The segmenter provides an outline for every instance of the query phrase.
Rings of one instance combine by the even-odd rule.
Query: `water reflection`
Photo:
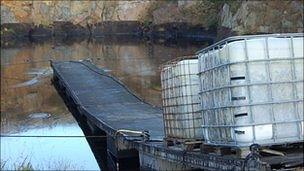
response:
[[[82,131],[51,84],[52,69],[50,67],[45,53],[49,52],[50,44],[36,45],[26,44],[25,46],[17,47],[1,48],[1,135],[7,137],[1,137],[1,168],[6,170],[31,168],[39,170],[74,170],[78,169],[85,170],[98,170],[99,167],[87,142]]]
[[[11,134],[11,136],[17,136],[15,137],[1,137],[1,152],[2,160],[7,163],[5,169],[15,169],[16,164],[17,166],[24,162],[30,163],[34,169],[44,169],[51,170],[66,169],[79,170],[77,169],[86,170],[97,170],[98,166],[95,160],[87,143],[85,138],[81,137],[71,137],[74,136],[84,136],[80,134],[81,130],[77,125],[73,124],[66,124],[62,125],[53,125],[52,128],[39,128],[31,129],[25,132],[18,134]],[[53,136],[63,135],[68,137],[55,137]],[[37,135],[38,136],[51,136],[49,137],[32,137]],[[25,137],[17,137],[21,135]]]
[[[1,135],[20,136],[67,136],[66,138],[60,137],[1,137],[1,162],[6,161],[6,169],[14,168],[14,164],[19,163],[25,160],[29,160],[34,168],[43,169],[53,169],[58,170],[57,166],[64,166],[59,162],[68,163],[68,169],[98,169],[98,166],[87,143],[85,138],[72,136],[84,136],[76,121],[68,110],[53,86],[50,81],[52,74],[49,64],[49,60],[80,60],[89,58],[96,64],[102,67],[125,83],[128,87],[145,100],[157,106],[161,105],[160,94],[161,96],[160,87],[159,68],[160,64],[177,56],[190,55],[207,44],[188,44],[187,42],[168,44],[138,40],[134,40],[126,38],[120,39],[105,38],[97,40],[77,40],[69,41],[55,40],[32,43],[27,43],[23,42],[16,45],[6,43],[1,48]]]

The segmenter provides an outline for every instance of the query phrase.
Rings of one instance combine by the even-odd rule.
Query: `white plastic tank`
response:
[[[162,95],[163,103],[163,107],[165,134],[166,138],[187,140],[196,140],[201,139],[202,131],[201,125],[202,121],[200,110],[200,102],[198,97],[199,89],[198,66],[198,60],[196,56],[193,58],[182,58],[168,63],[162,68],[161,77]]]
[[[262,145],[294,142],[303,141],[303,67],[303,34],[293,33],[295,34],[281,34],[242,36],[228,38],[198,52],[199,58],[200,93],[202,109],[203,125],[203,134],[207,144],[234,146],[247,146],[253,143],[257,143]]]

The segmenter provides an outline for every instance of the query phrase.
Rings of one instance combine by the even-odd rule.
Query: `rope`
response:
[[[84,138],[82,137],[87,138],[105,138],[108,136],[41,136],[37,135],[39,136],[35,135],[23,135],[25,136],[21,135],[1,135],[0,137],[4,137],[9,138],[9,137],[16,138],[20,137],[29,138],[41,138],[39,137],[44,138]]]
[[[54,135],[54,136],[33,135],[0,135],[0,137],[7,138],[107,138],[107,136],[103,135],[99,136],[99,135],[80,136],[63,136],[57,135],[59,136]],[[126,137],[130,138],[134,138],[143,137],[142,135],[134,136],[127,135]]]

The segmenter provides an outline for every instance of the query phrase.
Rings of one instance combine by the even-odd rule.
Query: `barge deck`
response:
[[[232,155],[221,155],[214,153],[203,154],[201,150],[185,151],[179,148],[173,146],[167,147],[163,141],[164,133],[162,111],[161,109],[145,102],[135,95],[123,84],[118,80],[99,68],[87,61],[68,61],[58,62],[50,61],[54,72],[53,81],[56,87],[60,90],[63,97],[68,103],[72,104],[73,108],[78,111],[77,113],[88,120],[92,129],[101,129],[107,137],[107,146],[109,154],[111,155],[117,170],[119,169],[123,160],[125,164],[128,159],[137,160],[141,168],[147,168],[155,170],[187,170],[196,169],[219,170],[270,170],[270,160],[272,165],[279,165],[282,167],[303,164],[303,153],[292,155],[278,156],[263,158],[257,157],[253,151],[248,158],[243,159]]]

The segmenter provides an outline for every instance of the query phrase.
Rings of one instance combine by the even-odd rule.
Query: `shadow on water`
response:
[[[114,170],[133,171],[140,170],[140,164],[139,166],[138,156],[135,156],[134,160],[128,160],[126,164],[126,162],[124,162],[124,159],[120,159],[119,165],[123,165],[118,168],[116,161],[117,160],[108,150],[107,143],[108,141],[106,132],[105,132],[96,126],[87,119],[86,116],[82,115],[77,109],[77,105],[74,103],[72,99],[67,98],[66,94],[65,93],[59,85],[56,79],[53,76],[52,83],[63,100],[68,109],[76,120],[77,120],[78,124],[86,137],[87,142],[88,142],[97,161],[99,166],[103,170],[111,170],[116,171]]]
[[[81,118],[74,107],[67,103],[67,108],[51,84],[52,74],[44,71],[50,71],[49,60],[61,61],[91,59],[93,63],[102,68],[119,79],[131,89],[136,94],[146,101],[157,106],[161,106],[160,73],[159,65],[167,61],[180,56],[191,55],[198,50],[212,43],[208,41],[191,41],[191,39],[178,40],[150,39],[142,39],[126,36],[114,37],[116,36],[108,36],[95,39],[89,39],[80,37],[43,39],[43,38],[19,41],[10,41],[6,42],[1,40],[1,134],[11,135],[20,134],[25,131],[34,131],[42,128],[55,128],[59,127],[69,131],[65,131],[59,135],[68,136],[72,130],[78,129],[75,125],[79,125],[83,133],[76,135],[86,136],[86,140],[90,146],[100,168],[107,171],[108,165],[107,142],[104,131],[89,128],[93,126],[89,124],[85,118]],[[48,135],[51,129],[44,132],[39,131],[39,135]],[[22,151],[22,144],[17,143],[18,149]],[[2,153],[8,160],[8,153]],[[9,144],[11,144],[8,139],[7,147],[12,148]],[[13,159],[9,159],[11,163],[15,163]],[[66,153],[62,147],[62,154]],[[44,157],[45,154],[38,154]],[[74,127],[70,127],[71,123]],[[75,147],[77,151],[77,143]],[[30,151],[27,155],[31,155]]]
[[[87,142],[88,142],[97,161],[100,168],[104,170],[109,170],[108,167],[107,162],[108,164],[107,157],[107,140],[106,133],[99,129],[91,129],[86,117],[81,115],[78,110],[76,110],[77,106],[69,101],[66,97],[62,91],[58,86],[56,80],[52,79],[52,83],[63,100],[68,109],[76,120],[77,120],[78,124],[86,137]]]

